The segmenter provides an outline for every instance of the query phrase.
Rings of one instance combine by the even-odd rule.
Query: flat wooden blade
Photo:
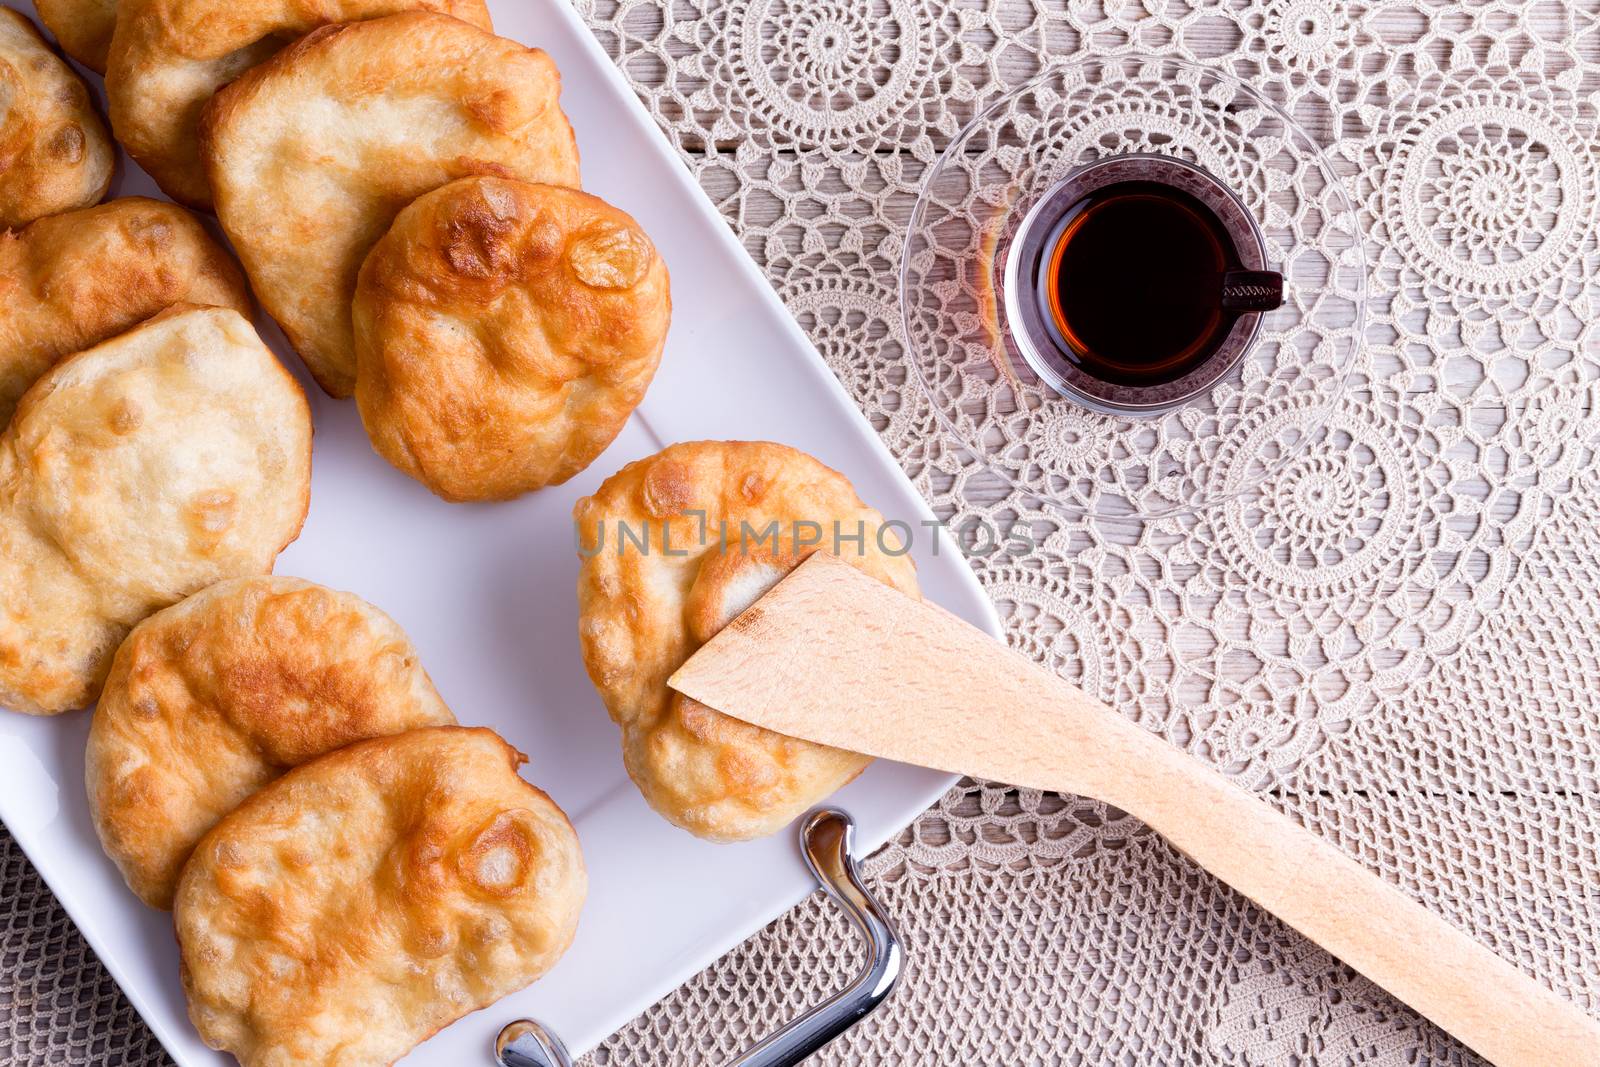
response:
[[[819,553],[812,556],[696,652],[668,681],[678,691],[725,714],[790,736],[879,757],[1021,785],[1101,796],[1108,783],[1101,775],[1075,772],[1108,767],[1136,753],[1117,743],[1122,737],[1141,749],[1149,739],[1119,715],[943,609],[906,596],[835,557]]]

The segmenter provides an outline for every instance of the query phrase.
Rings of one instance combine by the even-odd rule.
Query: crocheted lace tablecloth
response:
[[[1600,1014],[1600,623],[1600,339],[1596,335],[1600,3],[1383,0],[957,0],[580,0],[584,13],[669,138],[936,510],[951,521],[1029,522],[1040,548],[1025,558],[974,557],[972,564],[1006,617],[1012,643],[1237,780],[1591,1012]],[[945,143],[985,104],[1057,58],[1126,51],[1176,55],[1222,67],[1252,82],[1315,133],[1359,208],[1372,268],[1366,336],[1338,410],[1307,448],[1247,497],[1200,516],[1123,531],[1037,506],[943,440],[907,372],[895,286],[900,249],[919,182]],[[1206,875],[1132,820],[1093,801],[968,781],[869,863],[909,945],[910,973],[890,1005],[818,1057],[820,1063],[1403,1065],[1477,1063],[1458,1044]],[[0,835],[0,1063],[160,1063],[162,1053],[7,836]],[[588,1061],[609,1066],[717,1063],[838,986],[858,961],[844,922],[813,898],[619,1032]]]

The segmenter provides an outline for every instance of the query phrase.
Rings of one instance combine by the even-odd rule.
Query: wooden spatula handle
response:
[[[1600,1023],[1324,840],[1193,758],[938,607],[912,600],[835,559],[820,556],[808,561],[708,643],[670,681],[674,687],[705,704],[786,734],[877,756],[1016,784],[1093,796],[1131,812],[1212,873],[1501,1067],[1600,1067]]]
[[[1495,1063],[1505,1065],[1600,1064],[1600,1023],[1593,1019],[1347,855],[1342,850],[1182,752],[1147,734],[1153,744],[1127,746],[1139,753],[1113,803],[1133,813],[1202,866]]]

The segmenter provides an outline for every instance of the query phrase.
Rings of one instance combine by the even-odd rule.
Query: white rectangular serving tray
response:
[[[649,811],[623,770],[617,733],[584,673],[577,633],[572,505],[622,465],[673,442],[700,439],[770,439],[797,446],[848,475],[867,502],[918,530],[914,550],[925,595],[991,633],[999,633],[995,612],[953,544],[916,525],[932,515],[575,13],[561,0],[490,2],[498,33],[548,50],[563,74],[562,103],[578,134],[585,188],[632,213],[655,240],[672,273],[674,317],[662,367],[644,403],[610,450],[570,483],[506,504],[455,507],[441,502],[371,452],[352,403],[332,401],[315,388],[274,327],[262,320],[263,333],[305,385],[317,423],[311,510],[302,537],[281,557],[276,571],[359,593],[390,614],[412,635],[437,686],[463,723],[492,727],[532,758],[524,773],[569,813],[580,835],[592,885],[574,946],[554,970],[537,984],[445,1029],[403,1061],[445,1067],[492,1063],[491,1040],[504,1023],[528,1015],[548,1023],[580,1055],[801,899],[813,888],[791,832],[739,845],[705,844]],[[41,719],[0,711],[0,816],[168,1051],[184,1067],[233,1062],[201,1044],[187,1019],[170,916],[142,907],[99,849],[84,797],[83,756],[89,713]],[[935,801],[953,781],[944,774],[879,762],[835,799],[857,818],[859,847],[874,849]],[[159,195],[152,181],[124,158],[113,195]]]

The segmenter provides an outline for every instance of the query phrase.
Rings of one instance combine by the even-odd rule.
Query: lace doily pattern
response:
[[[959,15],[938,0],[901,0],[889,5],[862,4],[848,0],[734,0],[720,14],[725,30],[712,41],[728,84],[738,93],[741,117],[793,143],[810,146],[843,145],[868,153],[890,148],[926,152],[938,107],[940,83],[948,79],[960,34]],[[891,50],[880,47],[885,40],[895,43]]]
[[[1207,1059],[1232,1067],[1264,1067],[1301,1062],[1314,1064],[1419,1063],[1438,1065],[1468,1063],[1469,1059],[1412,1011],[1396,1005],[1369,981],[1338,965],[1322,951],[1299,940],[1269,942],[1232,976],[1215,1007],[1215,1015],[1205,1027]]]
[[[8,833],[0,827],[0,1004],[0,1063],[19,1065],[96,1064],[162,1065],[170,1063],[156,1038],[146,1027]]]
[[[1594,222],[1599,191],[1587,125],[1570,118],[1570,99],[1543,90],[1543,79],[1475,77],[1465,83],[1431,72],[1386,110],[1375,134],[1375,147],[1384,157],[1380,212],[1392,222],[1393,252],[1415,277],[1472,302],[1549,308],[1577,289],[1585,271],[1573,268],[1595,254]]]
[[[1038,548],[1027,556],[981,553],[971,563],[1007,617],[1010,643],[1098,693],[1135,721],[1210,762],[1593,1013],[1600,1005],[1600,563],[1600,0],[1010,0],[950,5],[927,0],[576,0],[648,109],[940,516],[958,528],[1024,526]],[[1131,527],[1048,506],[949,441],[910,369],[896,281],[913,203],[936,157],[978,113],[1058,60],[1136,54],[1176,56],[1238,76],[1313,133],[1339,178],[1320,194],[1292,198],[1253,172],[1230,173],[1281,233],[1308,224],[1334,190],[1355,204],[1368,268],[1367,324],[1337,406],[1283,463],[1260,469],[1294,412],[1268,409],[1206,468],[1251,490],[1218,510]],[[887,1007],[817,1058],[819,1064],[1039,1063],[1379,1067],[1479,1064],[1459,1045],[1207,876],[1128,816],[1091,800],[966,781],[868,865],[910,943],[910,974]],[[826,903],[812,899],[621,1031],[589,1060],[609,1067],[718,1062],[828,993],[855,965],[853,938]],[[8,840],[0,848],[0,1060],[161,1063],[158,1051]],[[1066,414],[1038,431],[1058,456],[1093,440]]]

